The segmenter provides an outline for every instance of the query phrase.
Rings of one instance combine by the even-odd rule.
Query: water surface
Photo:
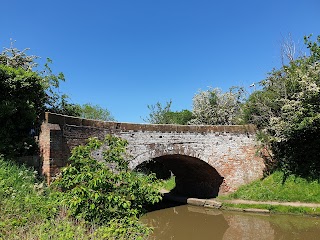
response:
[[[267,214],[258,214],[224,211],[186,205],[184,205],[151,212],[143,216],[141,220],[150,226],[154,227],[154,232],[150,239],[169,239],[182,240],[193,239],[197,240],[214,239],[238,240],[249,239],[270,240],[279,239],[284,240],[301,239],[305,240],[314,239],[320,239],[320,218],[304,216]]]

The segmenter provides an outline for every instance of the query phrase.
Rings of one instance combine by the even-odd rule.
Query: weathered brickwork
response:
[[[133,169],[143,162],[154,159],[168,166],[176,176],[177,188],[178,192],[190,195],[199,195],[198,192],[205,192],[205,190],[216,191],[221,194],[234,191],[240,186],[262,177],[265,166],[262,158],[256,155],[255,127],[251,125],[239,126],[193,126],[138,124],[106,122],[76,118],[46,112],[45,120],[42,125],[39,141],[42,155],[43,173],[49,180],[59,172],[59,168],[67,164],[67,160],[71,149],[80,144],[84,144],[89,137],[96,137],[103,139],[106,134],[113,134],[129,141],[128,150],[130,157],[130,167]]]

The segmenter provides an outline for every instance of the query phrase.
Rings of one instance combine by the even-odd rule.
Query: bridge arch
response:
[[[175,175],[176,187],[172,191],[180,195],[189,197],[206,198],[212,198],[217,196],[219,192],[223,179],[216,169],[204,161],[198,158],[190,156],[178,154],[168,154],[160,156],[151,159],[156,162],[161,163]]]
[[[265,166],[263,158],[257,155],[256,129],[253,125],[231,126],[197,126],[142,124],[113,122],[105,122],[78,118],[51,113],[45,113],[39,137],[41,171],[49,183],[54,176],[60,172],[60,168],[67,164],[71,149],[79,145],[85,144],[89,137],[96,137],[102,140],[108,133],[125,139],[129,142],[127,151],[128,155],[129,167],[133,169],[140,164],[151,159],[168,164],[174,164],[168,162],[180,162],[181,166],[171,166],[176,175],[179,175],[177,191],[197,195],[197,189],[203,189],[202,194],[212,183],[215,187],[210,188],[217,192],[217,184],[212,182],[220,183],[223,176],[223,184],[218,191],[222,194],[233,192],[242,185],[262,177]],[[212,172],[213,176],[209,182],[206,172]],[[184,191],[185,186],[194,191]],[[200,177],[195,177],[194,171],[199,173]],[[209,190],[207,196],[212,197]],[[180,179],[183,184],[179,184]],[[180,173],[183,168],[184,172]]]

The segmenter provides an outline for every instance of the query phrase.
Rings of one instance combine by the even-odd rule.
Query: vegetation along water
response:
[[[19,156],[38,154],[38,147],[34,137],[37,133],[44,111],[107,120],[115,120],[110,112],[96,105],[88,104],[81,105],[68,102],[66,95],[59,92],[59,83],[65,80],[62,73],[54,74],[50,67],[52,62],[49,58],[43,66],[37,66],[36,56],[28,56],[26,50],[20,51],[12,46],[0,52],[0,235],[0,239],[142,239],[149,237],[159,239],[244,239],[319,239],[319,218],[304,216],[288,216],[264,214],[260,215],[237,213],[186,206],[177,207],[151,212],[139,219],[146,211],[147,207],[160,201],[162,197],[158,190],[165,185],[153,174],[141,174],[130,170],[125,159],[127,142],[114,136],[108,136],[103,140],[89,139],[87,145],[75,147],[72,151],[69,165],[64,168],[50,187],[46,186],[36,172],[16,163]],[[279,69],[272,70],[265,79],[256,84],[250,95],[241,87],[233,87],[227,93],[217,88],[200,91],[193,97],[193,109],[171,112],[171,100],[164,107],[159,103],[147,106],[151,112],[146,119],[149,123],[162,124],[198,124],[203,125],[254,124],[258,127],[257,137],[261,152],[267,153],[265,157],[266,169],[265,178],[242,188],[235,193],[220,200],[238,199],[283,201],[320,202],[320,103],[320,35],[313,41],[311,36],[305,36],[305,45],[309,52],[296,57],[290,54],[290,43],[286,45],[288,51],[283,54],[289,57]],[[318,207],[277,207],[266,204],[257,204],[254,208],[263,208],[274,212],[306,214],[317,216],[320,211]],[[102,145],[107,146],[99,162],[94,158],[92,152],[99,150]],[[237,208],[249,208],[253,206],[241,204]],[[224,206],[233,207],[232,203]],[[152,231],[154,227],[154,235],[150,235]],[[175,187],[171,181],[170,186]]]

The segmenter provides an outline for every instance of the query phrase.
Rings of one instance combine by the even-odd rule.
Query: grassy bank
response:
[[[307,202],[320,203],[320,183],[317,181],[309,181],[303,178],[291,175],[284,181],[284,176],[282,172],[278,171],[261,180],[256,181],[252,183],[241,187],[234,193],[228,196],[229,199],[241,199],[261,201],[270,201],[293,202]]]
[[[0,239],[89,239],[92,237],[88,233],[85,224],[80,221],[75,221],[67,217],[55,193],[45,186],[44,182],[37,180],[36,173],[30,169],[23,166],[19,166],[12,162],[4,159],[0,155]]]
[[[219,197],[220,200],[229,200],[238,199],[258,201],[289,202],[316,203],[320,203],[320,183],[317,181],[309,181],[306,179],[292,175],[285,179],[283,173],[278,171],[263,179],[255,181],[250,184],[240,187],[236,192],[229,195]],[[266,209],[271,212],[303,214],[313,214],[320,215],[320,208],[316,207],[294,206],[287,206],[263,204],[244,204],[224,203],[223,206],[227,208],[236,208],[245,209],[249,208]]]
[[[45,183],[37,178],[36,172],[23,166],[19,166],[12,162],[0,156],[0,240],[9,239],[35,239],[39,240],[54,239],[85,239],[144,239],[146,231],[136,232],[142,227],[134,224],[130,225],[121,221],[114,221],[104,225],[91,224],[81,219],[75,219],[71,217],[67,206],[64,205],[61,199],[61,192],[56,191],[46,186]]]

